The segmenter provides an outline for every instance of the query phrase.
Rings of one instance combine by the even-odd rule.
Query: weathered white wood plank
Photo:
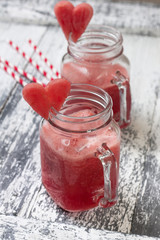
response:
[[[160,146],[159,148],[160,142],[160,85],[160,71],[155,71],[155,75],[153,85],[153,89],[156,96],[156,100],[154,103],[154,110],[152,118],[152,126],[146,138],[147,145],[148,147],[144,153],[146,160],[144,164],[144,170],[142,186],[141,190],[138,196],[134,215],[132,228],[132,232],[140,233],[142,231],[149,236],[155,235],[156,236],[160,236],[160,206],[159,202],[160,196]],[[160,57],[159,60],[160,63]]]
[[[36,197],[36,189],[38,193],[41,183],[40,172],[39,139],[38,134],[39,124],[40,118],[35,116],[35,115],[29,108],[22,98],[21,93],[22,88],[18,85],[13,92],[5,108],[2,112],[0,120],[1,127],[0,130],[0,157],[1,155],[0,162],[0,213],[10,215],[17,215],[21,210],[22,206],[26,204],[29,208],[29,206],[34,194]]]
[[[160,179],[159,171],[160,167],[160,151],[159,147],[160,139],[160,129],[159,122],[160,116],[159,112],[160,106],[160,97],[159,93],[160,87],[160,70],[159,66],[160,60],[160,55],[156,53],[160,51],[160,38],[148,38],[144,37],[142,41],[142,38],[139,43],[139,54],[137,54],[137,58],[135,64],[132,68],[132,72],[135,77],[138,78],[138,84],[136,85],[134,77],[132,80],[132,91],[134,99],[138,98],[137,99],[137,104],[136,109],[139,109],[134,128],[134,132],[137,127],[138,133],[134,141],[134,143],[139,136],[139,142],[140,150],[143,154],[144,158],[142,177],[142,182],[141,187],[139,191],[134,213],[131,232],[141,234],[146,234],[149,236],[160,236],[160,217],[159,212],[160,206],[159,202],[160,194],[160,187],[159,189]],[[133,36],[133,42],[138,42],[138,38]],[[131,61],[133,63],[134,50],[129,49],[133,52],[132,54]],[[143,143],[143,147],[141,147],[141,143]],[[133,72],[137,72],[136,75]]]
[[[142,4],[134,1],[126,2],[98,1],[84,1],[91,3],[94,9],[94,16],[91,22],[94,23],[99,23],[109,25],[116,27],[120,29],[126,33],[144,34],[156,36],[160,36],[160,5],[148,4]],[[42,25],[55,25],[57,22],[54,15],[53,10],[54,4],[58,1],[56,0],[52,1],[46,0],[45,1],[41,0],[32,1],[30,0],[26,1],[18,0],[13,1],[9,0],[2,0],[0,3],[0,20],[5,21],[11,21]],[[76,0],[72,2],[76,5],[81,2]]]
[[[2,240],[12,239],[17,240],[22,240],[20,239],[27,240],[33,239],[36,240],[52,240],[52,239],[56,240],[60,240],[62,239],[67,240],[71,239],[78,240],[93,240],[91,239],[98,240],[106,239],[115,240],[158,240],[158,238],[150,238],[145,236],[129,235],[125,235],[120,233],[114,232],[91,229],[84,228],[71,225],[55,223],[45,221],[41,221],[32,219],[25,219],[17,217],[5,216],[1,215],[0,218],[0,236]]]

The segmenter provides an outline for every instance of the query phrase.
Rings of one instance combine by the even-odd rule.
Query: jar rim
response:
[[[108,93],[102,89],[96,86],[88,84],[74,83],[76,84],[71,84],[71,93],[67,98],[64,104],[64,106],[66,105],[73,100],[78,99],[78,101],[84,100],[83,97],[75,98],[74,93],[84,91],[82,92],[86,94],[88,93],[93,94],[94,97],[95,95],[95,99],[93,99],[93,103],[99,104],[104,109],[90,116],[81,116],[79,117],[67,115],[62,112],[58,112],[57,110],[52,107],[50,112],[49,115],[49,121],[53,126],[53,123],[55,127],[55,121],[57,124],[57,121],[63,123],[69,123],[70,125],[75,124],[87,124],[85,125],[92,123],[92,124],[97,121],[101,118],[105,118],[105,125],[109,123],[111,121],[112,117],[112,104],[113,106],[112,100]],[[99,98],[99,102],[100,103],[96,102],[96,97]],[[92,98],[88,98],[89,100]]]
[[[73,52],[79,53],[96,54],[113,53],[113,51],[117,51],[114,55],[122,53],[123,49],[122,42],[123,44],[123,38],[121,32],[116,29],[116,28],[105,25],[93,24],[89,24],[85,31],[77,41],[78,42],[74,42],[72,39],[72,32],[69,36],[68,42],[69,44],[69,50],[73,55]],[[91,42],[96,40],[99,44],[97,44],[97,48],[95,44],[85,45],[84,46],[85,39],[90,39]]]
[[[80,85],[82,87],[89,87],[94,89],[97,90],[101,91],[102,95],[103,93],[104,95],[108,101],[105,109],[98,113],[94,115],[86,117],[77,117],[66,115],[65,115],[62,113],[58,111],[53,107],[51,107],[52,111],[57,115],[54,116],[60,116],[58,117],[62,116],[62,117],[64,116],[68,118],[69,119],[85,119],[87,118],[92,119],[95,115],[98,116],[107,111],[111,111],[109,110],[111,109],[113,104],[112,101],[112,100],[109,94],[104,90],[97,86],[91,85],[92,84],[78,83],[72,83],[71,86],[71,92],[74,86],[75,87],[79,90]]]

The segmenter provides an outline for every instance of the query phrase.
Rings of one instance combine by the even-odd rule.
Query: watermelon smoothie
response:
[[[104,207],[109,207],[115,204],[117,199],[118,176],[120,149],[120,131],[118,126],[112,118],[111,100],[108,102],[106,107],[102,106],[102,99],[96,95],[93,97],[93,101],[91,101],[92,92],[87,98],[86,89],[85,94],[76,91],[71,93],[74,98],[67,98],[69,99],[63,109],[56,116],[52,116],[51,122],[44,120],[41,127],[40,134],[41,156],[42,181],[47,191],[51,197],[59,206],[68,211],[74,212],[87,210],[100,205]],[[102,162],[103,161],[110,165],[111,163],[109,172],[103,169]],[[111,192],[108,192],[107,188],[108,184],[105,179],[105,176],[110,178],[111,188]],[[89,85],[82,85],[87,89],[93,87]],[[75,98],[78,93],[79,99]],[[111,154],[108,155],[108,149]],[[109,99],[109,95],[105,95]],[[97,97],[101,103],[97,101]],[[102,199],[106,201],[103,203]],[[95,96],[96,98],[96,105],[95,102]]]
[[[68,53],[63,57],[61,69],[61,75],[67,79],[72,83],[83,83],[92,84],[101,88],[105,90],[112,97],[113,103],[113,108],[114,118],[119,124],[121,128],[126,127],[130,123],[131,101],[131,96],[129,78],[129,62],[127,58],[123,53],[122,39],[122,35],[115,29],[108,27],[101,26],[97,25],[91,25],[75,44],[70,36],[68,48]]]

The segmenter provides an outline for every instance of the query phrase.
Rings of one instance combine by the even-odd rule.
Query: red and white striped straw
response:
[[[42,82],[37,80],[37,78],[36,78],[29,73],[28,73],[19,67],[11,64],[9,61],[5,60],[1,57],[0,58],[0,62],[7,66],[7,67],[12,68],[12,69],[26,78],[31,82],[35,82],[44,85],[42,86],[46,86],[46,84]]]
[[[40,49],[39,49],[37,45],[33,44],[32,40],[30,38],[28,41],[29,44],[33,49],[40,57],[43,61],[49,68],[53,73],[55,75],[57,76],[55,77],[60,77],[60,74],[56,69],[49,61],[47,57],[46,58]]]
[[[10,75],[14,80],[24,87],[24,86],[28,84],[26,81],[25,81],[19,76],[4,64],[1,62],[0,63],[0,68]]]
[[[50,81],[50,80],[54,80],[54,78],[48,73],[46,72],[48,71],[43,70],[40,66],[40,65],[36,63],[33,59],[26,54],[26,52],[24,52],[24,51],[20,49],[20,47],[14,44],[13,41],[9,41],[9,45],[13,47],[13,49],[14,49],[20,54],[21,54],[24,59],[25,59],[37,69],[42,75]]]

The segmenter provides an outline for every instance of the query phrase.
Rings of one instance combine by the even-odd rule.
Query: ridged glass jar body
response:
[[[55,202],[64,209],[72,212],[83,211],[100,205],[104,207],[109,207],[115,204],[117,199],[118,177],[120,149],[120,130],[118,124],[112,119],[112,101],[109,95],[101,89],[91,85],[85,84],[72,84],[71,93],[60,112],[58,114],[53,108],[50,114],[50,121],[43,120],[40,129],[41,163],[42,181],[47,191]]]
[[[81,83],[92,84],[101,88],[108,92],[111,97],[113,101],[113,108],[114,118],[121,128],[125,127],[130,124],[131,101],[130,83],[129,82],[130,76],[129,74],[130,66],[128,58],[123,54],[123,47],[122,45],[123,41],[121,33],[115,29],[110,27],[98,25],[90,25],[87,29],[77,42],[73,42],[71,36],[70,36],[68,44],[68,52],[64,56],[62,60],[61,71],[61,75],[68,80],[73,83]]]

